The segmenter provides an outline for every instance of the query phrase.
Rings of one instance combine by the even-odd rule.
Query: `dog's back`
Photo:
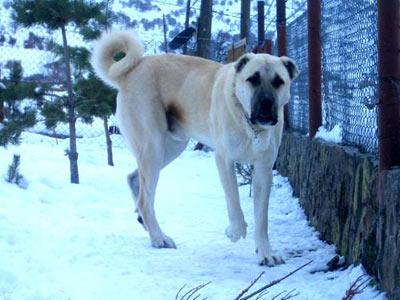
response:
[[[222,65],[212,61],[196,57],[182,55],[166,54],[151,56],[143,56],[143,47],[131,31],[115,31],[104,34],[95,45],[92,59],[92,63],[97,74],[102,80],[119,90],[121,100],[128,98],[144,109],[143,102],[160,102],[167,117],[167,129],[181,129],[185,131],[185,135],[193,137],[207,144],[211,145],[209,129],[209,115],[212,87],[216,72]],[[136,96],[130,91],[138,91]],[[117,56],[123,57],[116,62]],[[120,106],[128,104],[120,102]],[[153,103],[152,108],[159,105]],[[178,135],[183,134],[179,131]]]

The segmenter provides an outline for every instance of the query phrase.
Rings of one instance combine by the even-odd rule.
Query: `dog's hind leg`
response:
[[[157,132],[152,136],[152,140],[148,140],[145,144],[141,145],[139,154],[137,157],[139,185],[139,192],[137,200],[137,208],[146,229],[147,229],[150,236],[152,246],[156,248],[176,248],[175,244],[172,239],[163,233],[157,221],[154,206],[154,201],[156,188],[163,162],[164,156],[164,141]]]
[[[244,216],[240,204],[237,182],[236,176],[234,168],[234,162],[226,159],[217,153],[215,155],[216,163],[219,173],[220,178],[225,194],[227,205],[228,214],[229,220],[229,226],[227,227],[225,232],[228,238],[233,242],[235,242],[241,238],[245,238],[246,236],[247,225],[244,219]]]
[[[168,135],[165,141],[165,153],[162,168],[166,166],[182,153],[188,143],[188,139],[177,142],[176,139]],[[144,224],[143,219],[139,212],[137,208],[137,204],[139,193],[139,172],[137,168],[136,170],[127,176],[127,181],[132,193],[133,198],[135,203],[135,212],[138,213],[137,221],[146,229]]]
[[[137,202],[139,194],[139,173],[137,168],[136,170],[127,176],[127,182],[129,187],[130,187],[135,204],[135,212],[138,213],[137,220],[140,224],[142,224],[145,229],[147,228],[144,225],[143,219],[139,213],[138,209],[137,208]]]

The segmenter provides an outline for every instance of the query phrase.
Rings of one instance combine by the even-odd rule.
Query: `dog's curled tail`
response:
[[[144,49],[142,44],[134,35],[132,31],[110,31],[102,34],[95,44],[94,47],[91,59],[91,63],[98,77],[108,84],[114,87],[118,87],[119,78],[138,64],[143,55]]]

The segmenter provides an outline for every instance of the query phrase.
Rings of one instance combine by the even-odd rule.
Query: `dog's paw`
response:
[[[244,223],[234,224],[232,224],[227,227],[225,231],[226,236],[233,242],[237,242],[241,237],[244,238],[246,237],[247,231],[247,226],[246,222],[242,222]]]
[[[259,265],[263,265],[271,267],[281,264],[284,264],[285,262],[280,256],[271,254],[271,251],[268,246],[267,249],[262,249],[262,247],[256,249],[256,253],[258,257],[259,261]]]
[[[274,255],[273,256],[269,256],[261,258],[259,261],[259,265],[263,266],[264,265],[270,267],[272,267],[280,264],[284,264],[285,262],[280,256]]]
[[[176,245],[173,240],[169,237],[165,235],[160,236],[160,237],[152,239],[151,243],[153,248],[171,248],[175,249],[177,248]]]

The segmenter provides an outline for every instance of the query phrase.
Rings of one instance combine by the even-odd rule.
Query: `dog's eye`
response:
[[[254,86],[257,86],[261,84],[261,79],[260,74],[261,73],[257,72],[255,73],[250,77],[246,80],[249,82]]]
[[[282,78],[278,75],[276,75],[274,79],[273,79],[271,83],[274,88],[279,88],[282,84],[283,86],[284,82]]]

